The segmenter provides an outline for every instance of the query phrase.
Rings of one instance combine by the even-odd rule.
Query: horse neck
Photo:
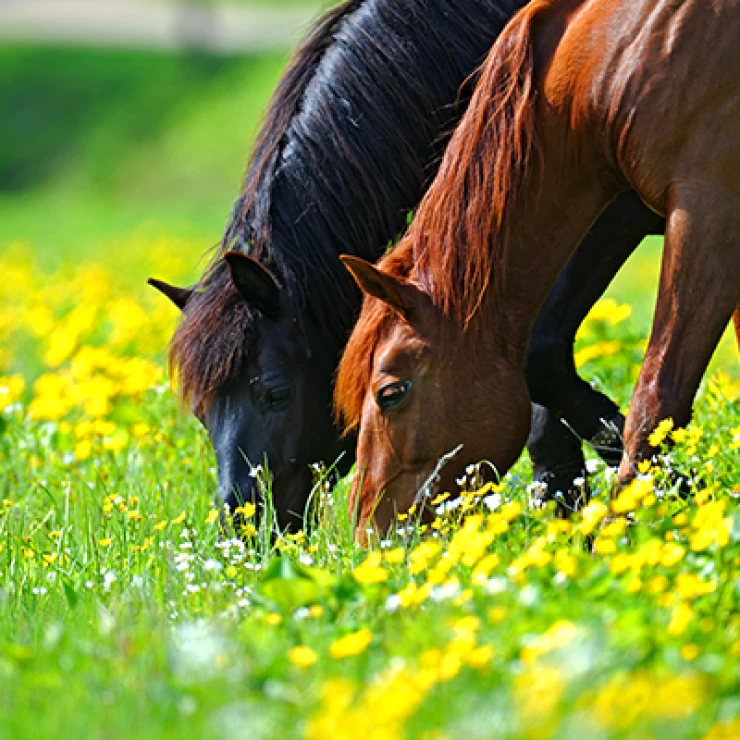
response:
[[[494,277],[494,285],[481,311],[481,321],[495,320],[490,334],[494,352],[505,357],[517,367],[523,367],[531,329],[542,305],[568,260],[601,212],[616,193],[606,191],[598,179],[600,162],[569,164],[568,152],[562,153],[562,139],[552,154],[542,150],[541,166],[535,167],[525,184],[525,193],[513,218],[505,247]]]

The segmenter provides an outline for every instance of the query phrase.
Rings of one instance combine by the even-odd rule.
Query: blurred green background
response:
[[[31,244],[53,262],[79,257],[128,237],[132,232],[154,234],[161,232],[209,244],[217,241],[239,188],[249,146],[269,96],[289,56],[291,49],[223,56],[186,48],[173,52],[98,47],[19,42],[6,38],[0,42],[0,250],[17,240]],[[309,6],[315,15],[332,3],[304,0],[240,0],[243,6]]]

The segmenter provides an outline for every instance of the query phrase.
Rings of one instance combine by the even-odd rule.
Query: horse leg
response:
[[[536,503],[552,500],[558,501],[559,514],[566,516],[586,503],[589,496],[584,456],[580,439],[558,418],[545,407],[533,403],[531,430],[527,445],[533,468],[533,478],[532,501]]]
[[[673,186],[656,308],[652,331],[643,366],[634,393],[625,428],[625,452],[619,471],[620,480],[625,481],[634,475],[638,461],[652,456],[657,451],[649,445],[648,436],[662,419],[672,418],[676,426],[685,426],[690,420],[692,403],[704,371],[719,340],[733,313],[740,304],[740,242],[735,241],[740,225],[737,216],[739,204],[737,197],[706,185],[685,182]]]
[[[589,310],[606,289],[617,272],[647,234],[663,234],[665,220],[646,207],[634,191],[622,194],[605,210],[573,255],[544,304],[533,327],[525,370],[531,397],[533,401],[546,407],[559,418],[564,418],[579,437],[590,442],[598,454],[610,465],[618,465],[622,455],[621,433],[624,420],[615,403],[578,376],[573,359],[573,349],[576,332]],[[536,457],[541,468],[557,464],[557,459],[548,457],[547,446],[541,444]]]

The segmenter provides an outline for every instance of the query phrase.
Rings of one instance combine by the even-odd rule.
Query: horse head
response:
[[[493,464],[483,468],[483,474],[503,474],[516,460],[528,434],[531,408],[521,372],[467,335],[461,335],[451,319],[435,306],[427,293],[411,281],[375,267],[359,258],[342,258],[366,296],[362,312],[340,364],[335,397],[337,409],[349,427],[358,430],[357,469],[351,500],[358,513],[358,537],[365,540],[367,527],[374,525],[382,536],[397,516],[415,503],[424,506],[436,493],[456,491],[456,481],[470,464],[485,460]],[[491,393],[496,386],[507,389],[505,394]]]
[[[270,475],[273,508],[280,529],[301,527],[312,484],[312,464],[321,459],[331,463],[340,456],[347,442],[342,443],[331,416],[331,353],[325,350],[287,291],[281,288],[269,270],[253,258],[237,252],[225,253],[218,276],[200,292],[174,288],[157,281],[149,281],[184,311],[183,320],[173,340],[171,356],[185,396],[208,433],[218,462],[218,500],[233,513],[247,501],[257,505],[259,513],[264,507],[261,470]],[[327,461],[327,450],[334,456]]]

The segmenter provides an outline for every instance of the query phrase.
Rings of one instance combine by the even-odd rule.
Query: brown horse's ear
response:
[[[270,318],[277,319],[280,315],[280,290],[272,274],[258,261],[248,256],[238,252],[230,251],[223,255],[228,265],[233,283],[242,298],[251,306],[257,309]]]
[[[194,291],[189,288],[180,288],[159,280],[152,278],[148,278],[147,283],[159,291],[172,301],[180,310],[183,310]]]
[[[410,294],[411,286],[402,280],[383,272],[367,261],[357,257],[348,255],[340,255],[340,259],[363,291],[379,299],[388,304],[398,312],[405,320],[410,321],[414,310],[414,303]]]

